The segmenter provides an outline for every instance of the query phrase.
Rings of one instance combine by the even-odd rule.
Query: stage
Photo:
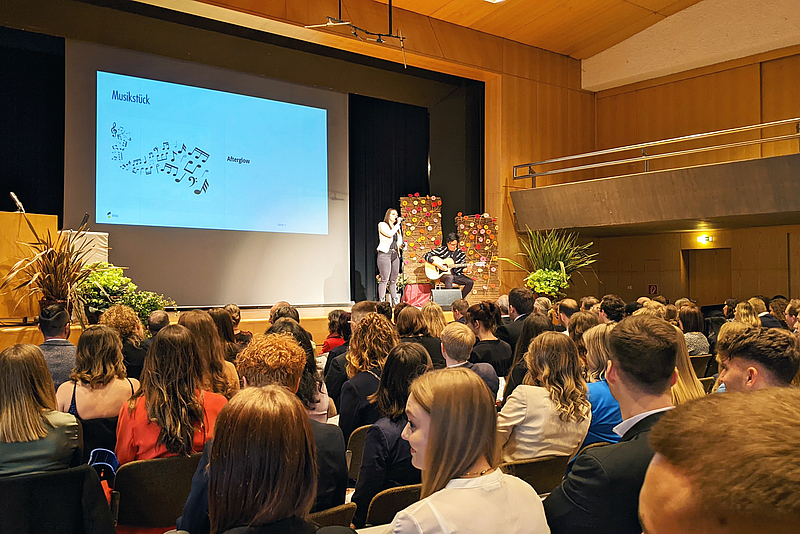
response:
[[[312,334],[313,339],[319,349],[328,335],[328,325],[327,314],[335,309],[343,309],[350,312],[350,307],[317,306],[313,307],[298,307],[301,325]],[[21,326],[12,326],[0,327],[0,351],[17,343],[28,343],[37,345],[43,342],[43,336],[36,325],[23,325]],[[254,334],[263,333],[269,328],[269,309],[264,308],[256,309],[241,309],[241,316],[240,329]],[[80,325],[72,324],[70,340],[76,346],[82,330]],[[171,323],[177,323],[179,313],[169,312]],[[452,321],[452,312],[444,311],[447,322]]]

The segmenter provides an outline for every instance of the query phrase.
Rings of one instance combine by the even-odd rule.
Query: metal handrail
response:
[[[573,155],[513,166],[513,179],[520,179],[594,168],[658,159],[688,154],[763,143],[791,139],[800,137],[800,117],[753,125],[726,129],[666,139]],[[645,152],[647,148],[694,140],[779,126],[788,124],[796,124],[798,133],[790,135],[708,147],[683,151],[647,156]],[[641,149],[643,155],[639,157],[595,164],[572,167],[537,173],[533,172],[533,167],[573,160],[628,151]],[[517,176],[517,169],[527,169],[527,174]]]

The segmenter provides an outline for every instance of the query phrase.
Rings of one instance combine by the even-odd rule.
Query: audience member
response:
[[[496,376],[506,376],[510,371],[513,359],[513,355],[510,345],[506,342],[497,338],[494,333],[497,329],[500,318],[499,308],[493,303],[489,301],[483,301],[471,306],[467,312],[467,325],[473,332],[477,339],[468,361],[474,364],[487,363],[493,367]]]
[[[147,326],[148,332],[150,337],[147,338],[142,341],[142,347],[148,351],[153,339],[161,329],[170,324],[169,316],[166,311],[160,309],[152,312],[148,315]]]
[[[429,332],[423,318],[422,312],[414,306],[408,306],[401,311],[398,317],[396,328],[401,341],[414,342],[422,344],[430,355],[435,368],[443,368],[445,365],[444,359],[441,353],[441,342],[440,338],[432,336]]]
[[[793,388],[779,388],[756,392],[751,395],[712,395],[677,408],[659,421],[650,433],[650,442],[656,454],[650,463],[639,498],[640,517],[645,534],[675,534],[689,531],[719,534],[756,534],[767,531],[771,534],[796,533],[800,522],[800,465],[797,461],[800,439],[800,391]],[[720,461],[719,452],[724,450],[724,461]]]
[[[785,311],[789,301],[785,298],[781,297],[776,297],[770,300],[769,311],[770,315],[774,316],[781,323],[781,327],[788,330],[788,327],[785,316]]]
[[[242,377],[244,388],[243,392],[271,385],[281,386],[296,394],[307,359],[305,351],[287,334],[255,335],[250,344],[237,356],[237,368]],[[313,435],[319,471],[316,489],[316,499],[311,511],[319,511],[343,504],[347,485],[347,471],[344,441],[340,429],[334,425],[324,424],[309,419]],[[184,507],[183,514],[177,521],[177,528],[194,534],[209,534],[210,528],[208,510],[208,491],[209,477],[207,468],[213,440],[209,440],[205,447],[192,481],[191,491]],[[259,441],[270,437],[258,435],[255,439]]]
[[[752,306],[748,301],[737,303],[734,313],[734,320],[753,327],[761,327],[761,322],[757,314]]]
[[[782,328],[780,321],[769,313],[769,300],[762,296],[757,296],[748,299],[748,302],[752,307],[760,322],[760,325],[765,328]]]
[[[665,312],[664,319],[672,325],[680,328],[679,311],[675,305],[670,304],[665,307]]]
[[[609,335],[610,349],[606,379],[612,394],[619,401],[623,422],[614,429],[622,437],[619,443],[590,448],[578,455],[570,472],[559,487],[553,490],[544,502],[548,523],[553,534],[584,532],[616,534],[641,534],[638,518],[638,497],[647,467],[653,455],[647,439],[650,430],[664,412],[672,408],[671,388],[677,379],[675,366],[678,347],[674,328],[663,320],[647,316],[635,316],[622,319]]]
[[[685,298],[679,298],[675,303],[676,309],[677,307],[680,312],[680,309],[686,306],[690,306],[694,304],[690,299],[683,297]]]
[[[598,317],[590,312],[586,311],[579,311],[572,315],[570,319],[570,326],[569,335],[575,344],[581,361],[585,361],[586,355],[586,349],[582,338],[585,332],[599,323]]]
[[[458,299],[453,301],[451,305],[451,310],[453,315],[454,321],[466,324],[466,314],[469,307],[469,302],[465,299]],[[397,320],[397,313],[395,313],[395,324]]]
[[[341,413],[340,398],[342,385],[348,380],[347,369],[347,354],[350,345],[348,337],[348,342],[331,350],[328,357],[324,374],[328,394],[334,402],[337,409]],[[376,304],[371,301],[362,301],[355,304],[351,309],[351,316],[349,324],[352,332],[357,326],[364,318],[369,313],[376,312]]]
[[[440,338],[443,330],[447,323],[442,308],[437,303],[430,301],[421,308],[422,318],[424,323],[428,330],[430,336],[436,338]]]
[[[543,314],[547,315],[550,311],[552,307],[552,304],[549,298],[541,296],[535,299],[534,303],[534,307],[532,311],[537,311]]]
[[[527,287],[518,287],[513,289],[509,293],[509,316],[512,321],[505,325],[500,326],[496,332],[497,338],[506,342],[510,347],[513,353],[518,339],[521,333],[524,319],[533,311],[533,306],[537,296]]]
[[[616,322],[621,321],[626,311],[626,306],[623,300],[615,294],[608,294],[602,297],[600,304],[600,314],[599,318],[601,323]],[[633,311],[630,312],[632,315]]]
[[[506,402],[516,387],[522,383],[528,371],[525,356],[532,340],[544,331],[553,331],[554,327],[548,316],[545,313],[534,311],[524,319],[523,326],[515,351],[511,369],[506,379],[506,383],[503,395],[503,405]]]
[[[688,350],[690,356],[709,354],[710,350],[708,340],[703,333],[704,323],[703,315],[699,307],[693,304],[682,306],[679,310],[679,327],[683,332]]]
[[[591,406],[586,398],[587,388],[583,376],[577,349],[573,341],[557,332],[545,332],[534,338],[525,356],[529,371],[522,384],[515,389],[499,413],[497,424],[504,462],[524,460],[550,455],[561,456],[574,456],[586,436],[591,420]]]
[[[511,322],[508,309],[509,304],[508,295],[504,294],[499,297],[495,303],[500,309],[501,313],[501,325],[507,324]]]
[[[294,307],[290,305],[281,305],[274,309],[274,311],[271,311],[270,320],[273,325],[278,319],[286,317],[293,319],[300,324],[300,318],[298,310]]]
[[[121,340],[116,330],[103,324],[88,327],[79,338],[76,355],[75,366],[70,375],[70,380],[61,384],[56,393],[57,409],[75,416],[81,423],[84,443],[82,461],[87,462],[92,451],[97,448],[114,450],[116,442],[116,430],[120,409],[139,387],[139,380],[128,378],[123,361]]]
[[[791,385],[800,368],[800,353],[798,349],[798,339],[783,329],[751,327],[724,337],[721,331],[717,346],[720,366],[719,381],[725,385],[725,391],[747,392],[765,388]]]
[[[642,296],[638,298],[636,302],[641,305],[642,305],[646,302],[647,302],[651,300],[649,297],[645,296]]]
[[[623,317],[633,316],[632,315],[643,306],[638,302],[634,301],[625,304],[624,308]]]
[[[380,378],[387,355],[399,342],[396,331],[385,317],[374,312],[368,314],[355,328],[351,340],[351,346],[347,353],[347,375],[351,378],[342,385],[339,412],[339,424],[346,443],[353,431],[361,426],[373,424],[380,416],[376,406],[369,402],[369,397],[376,392],[380,383]],[[401,313],[401,318],[406,311],[417,308],[409,307]]]
[[[587,312],[591,312],[594,305],[600,302],[596,297],[592,296],[581,297],[580,304],[580,311]]]
[[[686,340],[681,330],[677,327],[673,327],[677,338],[678,350],[676,356],[676,368],[678,372],[676,382],[672,388],[672,399],[673,405],[677,406],[686,402],[705,396],[705,389],[695,373],[688,350]],[[686,309],[690,306],[685,306],[682,310]]]
[[[230,399],[240,387],[238,375],[234,365],[225,359],[222,345],[214,322],[209,313],[202,310],[191,310],[180,315],[178,324],[189,329],[192,334],[202,365],[202,378],[201,389],[220,394]]]
[[[392,319],[393,324],[396,324],[400,312],[404,309],[410,305],[404,302],[401,302],[399,303],[393,307],[393,321]]]
[[[76,347],[68,340],[71,330],[70,317],[63,305],[56,304],[44,307],[39,316],[39,328],[44,337],[44,342],[39,347],[44,356],[48,368],[53,380],[55,387],[68,380],[70,372],[75,363]]]
[[[587,399],[591,406],[592,417],[586,437],[581,445],[581,449],[589,444],[605,442],[614,443],[619,442],[620,436],[614,432],[614,428],[622,422],[619,403],[612,395],[605,377],[610,351],[610,333],[616,324],[612,322],[597,325],[586,331],[583,337],[583,342],[586,348],[586,363]]]
[[[233,321],[229,313],[224,308],[211,308],[208,313],[212,318],[217,328],[217,332],[220,338],[224,354],[225,360],[232,363],[235,362],[236,355],[242,349],[236,341],[233,326]]]
[[[203,365],[192,331],[181,325],[169,325],[157,334],[145,360],[141,378],[141,386],[120,410],[117,428],[116,455],[120,464],[136,460],[191,454],[202,450],[206,441],[213,437],[216,417],[227,401],[224,396],[208,391],[200,390],[203,379]]]
[[[669,303],[668,302],[666,298],[662,295],[658,295],[654,297],[653,296],[652,301],[659,303],[665,306]]]
[[[726,300],[723,309],[723,314],[727,321],[734,321],[734,315],[737,304],[740,302],[736,299],[731,298]]]
[[[0,476],[9,476],[64,469],[76,465],[80,462],[82,443],[79,424],[74,416],[56,410],[57,406],[53,382],[41,350],[34,345],[16,344],[0,352]]]
[[[791,331],[796,335],[797,335],[800,328],[800,324],[798,324],[798,312],[800,312],[800,300],[796,299],[792,299],[787,305],[785,309],[785,319],[787,324],[787,328]]]
[[[123,305],[114,305],[100,315],[99,324],[110,326],[118,331],[122,340],[122,349],[127,376],[131,378],[139,379],[143,368],[144,361],[148,351],[142,344],[144,338],[142,325],[136,312],[130,307]]]
[[[393,319],[393,308],[391,303],[387,301],[377,301],[376,304],[376,312],[384,316],[391,322]]]
[[[325,384],[317,369],[316,361],[311,343],[311,335],[296,322],[288,317],[284,317],[275,321],[271,327],[267,330],[266,334],[289,334],[303,350],[306,356],[306,361],[297,392],[298,397],[303,403],[310,418],[321,423],[326,423],[329,417],[333,417],[337,414],[335,404],[330,401]]]
[[[234,332],[234,337],[237,344],[243,348],[249,343],[253,336],[252,332],[240,330],[239,327],[241,319],[241,309],[235,304],[231,303],[226,305],[224,308],[231,316],[233,322]]]
[[[379,386],[375,394],[369,397],[369,401],[376,406],[381,416],[367,431],[363,452],[363,458],[352,500],[358,506],[352,523],[359,528],[364,526],[370,502],[380,491],[394,487],[420,483],[420,471],[412,465],[409,443],[400,437],[408,421],[405,411],[410,386],[414,379],[432,368],[432,363],[426,350],[418,343],[402,342],[395,346],[387,356]]]
[[[270,324],[276,320],[281,317],[275,317],[275,314],[278,309],[285,306],[287,307],[291,307],[290,303],[285,301],[278,301],[271,307],[270,312]],[[299,322],[299,318],[297,321]]]
[[[566,333],[569,334],[570,326],[570,320],[573,315],[578,312],[579,308],[577,302],[573,299],[563,299],[558,305],[558,311],[560,323],[566,328]]]
[[[332,349],[343,345],[346,341],[342,335],[339,328],[339,320],[342,315],[348,312],[340,309],[336,309],[328,313],[328,335],[323,343],[321,354],[328,354]]]
[[[496,416],[494,400],[481,379],[474,373],[465,369],[445,369],[424,374],[413,382],[406,410],[409,422],[402,435],[410,444],[413,465],[422,471],[421,500],[395,515],[391,528],[395,534],[442,534],[450,532],[469,534],[500,532],[507,534],[545,534],[548,529],[539,498],[531,486],[520,479],[503,473],[498,467],[499,452],[496,437]]]
[[[462,367],[472,370],[482,378],[496,398],[499,388],[499,379],[493,366],[487,363],[471,363],[469,360],[476,338],[472,330],[461,323],[453,322],[446,326],[441,336],[442,344],[442,353],[448,368]]]
[[[314,501],[318,467],[311,425],[305,416],[300,402],[283,387],[273,385],[262,388],[248,388],[236,396],[219,415],[219,434],[210,450],[208,468],[209,475],[208,510],[211,531],[221,534],[327,533],[331,534],[353,532],[350,528],[336,526],[318,529],[306,519]]]

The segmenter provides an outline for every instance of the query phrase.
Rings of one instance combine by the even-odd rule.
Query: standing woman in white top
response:
[[[481,378],[473,371],[463,368],[449,368],[426,373],[412,382],[406,413],[409,421],[401,436],[410,443],[413,465],[422,471],[422,500],[397,513],[390,529],[396,534],[436,534],[440,533],[479,534],[498,532],[505,534],[549,534],[543,507],[534,489],[522,480],[504,473],[498,468],[499,450],[496,438],[496,412],[494,398]]]
[[[384,302],[388,283],[390,292],[392,305],[399,304],[396,283],[399,274],[400,262],[399,252],[403,244],[402,229],[402,218],[398,216],[398,211],[390,207],[385,214],[384,220],[378,224],[379,240],[377,263],[380,275],[380,281],[378,290],[379,300]]]

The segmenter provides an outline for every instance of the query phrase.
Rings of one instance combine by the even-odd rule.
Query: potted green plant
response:
[[[578,245],[578,234],[557,229],[535,232],[528,228],[525,238],[520,238],[520,243],[524,252],[516,254],[525,258],[526,267],[517,262],[507,258],[499,258],[529,273],[525,280],[525,285],[540,295],[555,298],[564,294],[562,290],[569,286],[572,274],[577,272],[582,275],[581,270],[588,267],[595,262],[596,253],[590,253],[589,249],[594,242]]]

